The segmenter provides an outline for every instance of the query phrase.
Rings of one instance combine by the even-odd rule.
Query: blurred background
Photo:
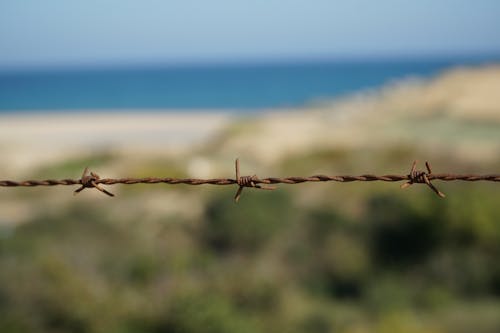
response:
[[[0,179],[79,178],[86,165],[103,177],[234,177],[234,158],[240,157],[242,174],[266,176],[306,176],[316,174],[408,174],[413,160],[430,161],[435,173],[498,173],[500,169],[500,3],[496,1],[322,1],[114,1],[3,1],[0,9]],[[402,192],[396,183],[340,183],[281,185],[277,191],[245,190],[238,205],[232,199],[237,187],[143,185],[107,187],[117,196],[112,199],[90,189],[72,197],[72,188],[0,188],[0,332],[437,332],[500,332],[500,192],[496,183],[435,182],[448,197],[442,200],[426,187],[416,185]]]

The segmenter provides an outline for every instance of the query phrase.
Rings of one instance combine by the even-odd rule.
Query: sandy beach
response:
[[[7,273],[33,266],[39,270],[28,271],[26,285],[16,286],[17,278],[4,278],[3,285],[14,285],[16,298],[25,299],[24,292],[37,281],[46,281],[46,261],[52,270],[49,276],[74,273],[74,281],[81,281],[82,276],[98,285],[114,290],[117,278],[102,273],[103,257],[107,266],[131,252],[133,256],[121,262],[141,264],[129,272],[148,272],[152,258],[175,258],[175,261],[155,265],[169,269],[152,271],[162,279],[139,280],[144,287],[136,298],[142,301],[145,293],[168,289],[173,276],[181,282],[173,282],[174,289],[208,262],[204,246],[226,239],[222,244],[245,244],[238,253],[252,253],[250,261],[229,269],[226,262],[240,262],[242,255],[217,257],[211,269],[216,275],[237,277],[250,266],[250,275],[267,274],[280,285],[296,273],[297,265],[289,263],[291,244],[316,244],[308,239],[316,234],[330,234],[316,251],[305,256],[304,267],[314,258],[325,255],[318,267],[329,267],[324,276],[347,266],[346,276],[378,275],[369,264],[371,239],[364,236],[378,226],[374,233],[387,232],[381,241],[402,237],[398,245],[413,239],[428,239],[448,228],[447,235],[464,235],[464,230],[471,233],[470,239],[482,239],[481,248],[490,250],[498,241],[498,184],[490,183],[436,182],[436,186],[448,196],[443,201],[422,185],[401,192],[398,184],[381,182],[289,185],[280,184],[275,191],[245,190],[244,197],[237,205],[232,200],[237,187],[172,185],[104,186],[117,197],[112,199],[95,190],[86,190],[74,197],[77,186],[2,188],[0,192],[0,240],[22,240],[3,247],[3,251],[25,247],[3,263]],[[141,110],[122,112],[89,112],[4,114],[0,116],[0,178],[13,180],[77,178],[87,166],[103,178],[140,177],[180,177],[207,178],[234,177],[234,159],[240,156],[242,174],[262,177],[357,174],[405,174],[414,160],[430,161],[434,172],[487,174],[497,173],[500,166],[500,71],[498,67],[457,69],[430,80],[397,82],[368,93],[362,92],[323,104],[249,114],[214,111],[171,111],[152,113]],[[94,301],[97,305],[104,299],[111,308],[119,308],[124,302],[121,292]],[[498,323],[499,302],[480,309],[480,313],[491,313],[490,323]],[[184,267],[184,256],[197,255],[190,260],[188,274],[176,272],[173,267]],[[477,268],[478,256],[472,256],[473,264],[453,271],[468,272]],[[414,289],[405,274],[397,288]],[[70,268],[75,262],[94,265],[88,269]],[[441,251],[436,249],[437,267],[444,265]],[[57,281],[50,295],[57,295],[63,285]],[[475,319],[484,318],[467,308],[464,313]],[[140,303],[141,310],[151,305],[151,297]],[[294,296],[295,286],[282,294]],[[499,261],[495,254],[485,266]],[[441,320],[442,310],[430,314]],[[273,289],[258,289],[259,296]],[[74,290],[85,290],[78,284],[72,284]],[[306,305],[310,296],[298,299]],[[304,247],[298,247],[295,253],[304,253]],[[199,280],[210,281],[210,273]],[[373,284],[377,289],[385,277]],[[412,273],[422,268],[420,261]],[[61,301],[66,309],[67,300],[65,296]],[[235,290],[241,290],[239,277]],[[459,251],[456,262],[463,261]],[[202,238],[211,233],[213,238]]]
[[[30,166],[34,166],[65,158],[73,158],[82,154],[90,154],[94,152],[111,151],[118,153],[138,155],[166,155],[178,152],[187,147],[199,144],[219,131],[230,123],[232,118],[228,113],[216,112],[196,112],[182,113],[173,111],[161,113],[136,112],[112,113],[107,112],[77,113],[53,113],[6,114],[0,115],[0,150],[6,161],[3,166],[5,172],[29,170]]]
[[[16,178],[27,175],[34,168],[66,159],[108,152],[121,156],[140,158],[148,156],[167,157],[175,154],[190,158],[195,151],[225,160],[244,155],[259,165],[271,165],[290,155],[304,154],[312,150],[367,149],[396,146],[413,147],[417,141],[419,149],[426,151],[445,151],[466,160],[494,160],[500,148],[500,66],[486,66],[473,68],[457,68],[430,80],[405,80],[385,86],[370,94],[360,93],[320,105],[286,110],[271,110],[242,118],[237,112],[207,111],[185,111],[145,112],[141,110],[121,112],[77,112],[0,114],[0,148],[4,161],[0,167],[4,175]]]

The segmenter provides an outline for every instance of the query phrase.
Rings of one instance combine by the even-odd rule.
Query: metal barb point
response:
[[[401,185],[401,189],[405,189],[415,183],[425,184],[429,186],[439,197],[444,198],[445,194],[440,191],[430,182],[429,177],[432,173],[431,167],[428,161],[425,162],[427,172],[421,171],[416,170],[417,160],[415,160],[412,165],[411,171],[407,176],[409,180],[405,183]]]
[[[239,159],[238,157],[235,161],[235,167],[236,179],[235,177],[236,182],[239,186],[239,187],[234,198],[235,202],[238,202],[241,196],[244,187],[250,187],[265,190],[274,190],[277,188],[273,186],[264,186],[257,183],[258,179],[259,178],[255,175],[251,176],[240,176],[240,170]]]
[[[100,191],[108,195],[109,196],[114,197],[114,194],[101,187],[97,182],[100,178],[96,173],[92,172],[89,173],[88,167],[86,167],[83,172],[80,181],[81,186],[76,190],[74,191],[74,195],[78,194],[86,188],[95,188]]]

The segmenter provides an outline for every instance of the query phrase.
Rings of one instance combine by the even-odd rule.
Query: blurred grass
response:
[[[435,183],[449,196],[442,201],[424,186],[416,186],[401,192],[395,183],[336,184],[284,186],[273,192],[246,189],[238,206],[233,202],[234,188],[167,188],[134,190],[114,201],[89,202],[86,194],[79,200],[60,200],[49,204],[38,196],[21,193],[15,197],[36,207],[36,214],[28,215],[19,225],[0,236],[0,327],[2,332],[314,332],[499,332],[500,326],[500,273],[500,211],[497,188],[484,183]],[[314,152],[306,156],[291,156],[275,167],[281,174],[305,174],[360,170],[372,172],[406,170],[417,151],[405,146],[375,152],[340,150]],[[82,163],[104,168],[121,163],[112,156],[104,155],[90,159],[72,160],[39,172],[46,176],[59,176],[63,171],[77,178]],[[133,174],[181,175],[185,163],[153,160],[131,169]],[[472,167],[457,160],[429,155],[444,170]],[[189,214],[197,206],[200,214]],[[172,213],[162,208],[177,209]]]
[[[76,178],[80,177],[85,167],[90,166],[97,168],[110,163],[117,158],[112,152],[103,151],[96,154],[91,154],[76,158],[67,159],[55,164],[47,165],[37,168],[34,172],[34,177],[39,178],[49,178],[54,179],[67,178],[71,177]]]

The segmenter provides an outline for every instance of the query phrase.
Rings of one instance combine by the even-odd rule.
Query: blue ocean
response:
[[[310,62],[281,64],[274,63],[266,64],[222,65],[170,67],[141,67],[132,68],[17,71],[0,72],[0,112],[46,111],[97,110],[167,110],[214,109],[239,110],[249,112],[270,108],[296,107],[323,101],[362,90],[373,89],[390,82],[408,77],[428,78],[455,66],[473,66],[494,62],[499,59],[448,59],[430,60]]]

